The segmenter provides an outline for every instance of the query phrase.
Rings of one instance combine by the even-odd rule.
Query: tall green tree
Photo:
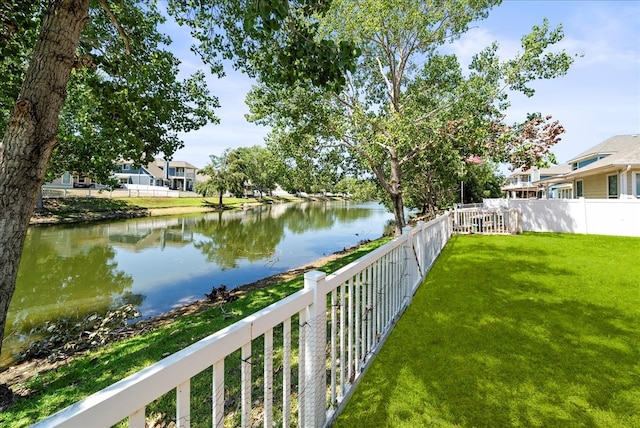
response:
[[[164,150],[168,156],[181,144],[172,131],[188,130],[198,126],[201,117],[210,117],[211,98],[194,97],[191,106],[164,106],[161,97],[168,90],[169,104],[183,100],[185,95],[204,94],[198,76],[183,85],[159,75],[174,72],[176,64],[160,50],[155,50],[167,40],[154,30],[158,14],[155,0],[41,0],[37,1],[7,0],[0,3],[0,61],[3,78],[0,84],[0,110],[2,138],[0,145],[0,335],[1,343],[9,303],[12,296],[26,232],[36,199],[54,149],[65,141],[85,143],[85,137],[111,136],[118,145],[131,138],[131,144],[118,152],[134,161]],[[317,84],[339,86],[344,80],[341,76],[350,68],[355,52],[353,44],[319,40],[314,37],[317,25],[300,18],[326,7],[327,2],[314,0],[263,2],[228,0],[220,2],[189,2],[171,0],[168,7],[180,22],[192,26],[192,33],[202,41],[196,49],[217,73],[223,71],[217,57],[236,58],[236,66],[249,68],[252,73],[264,73],[264,78],[290,81],[309,76],[317,69],[328,70],[314,77]],[[100,129],[85,129],[90,123],[87,110],[76,111],[71,100],[69,114],[77,125],[59,131],[61,111],[69,95],[76,94],[98,108],[99,116],[104,119]],[[83,93],[85,86],[76,89],[67,85],[73,73],[95,85],[90,93]],[[100,58],[104,66],[92,74],[90,70]],[[95,151],[109,151],[109,147],[101,147]],[[250,64],[265,64],[261,67],[249,67]],[[307,66],[294,67],[298,62]],[[60,162],[66,161],[62,152]]]
[[[263,146],[253,146],[240,149],[240,155],[244,160],[246,176],[248,181],[256,191],[258,191],[262,200],[263,193],[270,193],[276,187],[280,169],[278,168],[279,157],[268,148]]]
[[[504,111],[508,106],[507,91],[519,91],[531,96],[534,91],[527,85],[531,80],[552,78],[565,74],[573,60],[566,52],[554,52],[549,48],[563,38],[561,26],[552,30],[546,20],[522,38],[522,51],[513,60],[498,59],[496,43],[475,56],[468,73],[462,73],[455,57],[441,55],[440,49],[466,32],[472,22],[485,18],[499,0],[407,1],[368,0],[362,1],[335,0],[325,15],[315,17],[325,34],[339,40],[354,40],[361,54],[354,70],[345,76],[347,83],[340,91],[319,89],[311,85],[300,84],[293,90],[264,81],[250,95],[252,119],[273,126],[284,151],[320,152],[319,145],[325,148],[347,147],[350,161],[365,165],[373,173],[391,204],[398,234],[405,224],[403,192],[405,186],[404,175],[407,170],[420,167],[421,153],[448,146],[460,165],[468,155],[492,156],[498,160],[528,165],[544,158],[548,154],[547,148],[556,143],[558,133],[551,132],[543,138],[530,138],[521,130],[533,128],[529,125],[513,126],[502,123]]]
[[[353,201],[362,202],[376,200],[378,188],[372,179],[360,179],[353,177],[345,177],[337,183],[334,190],[339,193],[343,194]]]
[[[505,177],[499,172],[496,164],[489,162],[484,162],[480,164],[472,164],[468,166],[467,171],[462,182],[461,196],[463,203],[480,203],[486,198],[500,198],[503,194],[501,187],[505,182]]]
[[[5,1],[0,8],[1,21],[0,67],[7,78],[0,83],[0,127],[3,133],[0,149],[0,265],[4,274],[0,278],[0,340],[2,339],[8,306],[13,292],[25,236],[37,194],[48,170],[53,176],[66,170],[90,173],[104,182],[111,172],[113,163],[120,158],[143,162],[161,151],[170,156],[182,144],[177,133],[195,129],[215,120],[213,110],[218,101],[207,93],[202,73],[182,81],[177,78],[179,61],[165,48],[171,41],[156,29],[163,19],[152,0],[114,2],[106,0],[52,0],[31,2]]]
[[[205,196],[212,194],[217,193],[219,197],[219,207],[223,206],[223,194],[228,191],[238,196],[243,196],[244,186],[247,177],[244,171],[245,166],[239,155],[233,149],[226,149],[221,156],[210,155],[210,163],[200,170],[200,173],[209,177],[206,181],[197,183],[194,190],[199,193]]]
[[[201,70],[184,80],[177,79],[180,61],[166,48],[171,42],[169,37],[159,32],[157,27],[167,19],[158,12],[154,2],[137,4],[124,2],[107,9],[102,8],[90,9],[90,18],[84,29],[77,52],[80,56],[92,58],[90,66],[74,70],[67,86],[67,98],[62,108],[58,142],[48,166],[48,178],[58,176],[65,171],[75,171],[90,175],[97,181],[105,183],[112,174],[114,161],[123,159],[145,164],[159,152],[169,156],[184,145],[178,134],[195,130],[208,123],[218,123],[212,109],[219,107],[218,100],[210,95]],[[117,26],[112,22],[115,14]]]

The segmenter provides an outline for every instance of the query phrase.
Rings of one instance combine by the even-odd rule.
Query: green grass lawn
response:
[[[517,236],[454,236],[378,355],[334,426],[343,427],[640,427],[640,238],[552,234],[526,234]]]

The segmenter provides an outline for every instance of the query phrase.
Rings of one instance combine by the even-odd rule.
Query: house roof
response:
[[[571,166],[567,164],[562,164],[564,165],[556,165],[549,168],[543,168],[539,169],[540,176],[553,176],[565,174],[571,171]]]
[[[556,187],[561,183],[566,182],[564,178],[567,174],[571,172],[572,168],[569,164],[558,165],[547,168],[540,169],[540,177],[546,176],[537,180],[533,182],[536,184],[544,184]]]
[[[169,166],[172,167],[179,167],[198,170],[197,169],[199,168],[185,161],[169,161]],[[164,168],[165,160],[166,159],[160,158],[155,158],[153,163],[160,168]]]
[[[531,175],[533,170],[533,168],[530,168],[526,170],[526,171],[520,168],[515,170],[512,173],[507,176],[507,178],[511,178],[523,175]]]
[[[581,153],[567,162],[568,164],[600,155],[611,155],[618,152],[632,149],[640,144],[640,137],[636,134],[631,134],[629,135],[620,135],[614,136]]]
[[[636,138],[636,145],[627,149],[621,150],[600,160],[578,169],[567,174],[566,177],[574,177],[584,175],[589,175],[610,170],[625,168],[629,165],[633,167],[640,167],[640,138]]]
[[[162,179],[164,178],[164,174],[162,169],[153,162],[151,162],[144,168],[157,179]]]
[[[197,167],[185,161],[170,161],[169,164],[170,167],[180,167],[192,169],[198,169]]]

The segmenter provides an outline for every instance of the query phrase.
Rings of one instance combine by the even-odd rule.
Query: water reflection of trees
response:
[[[360,219],[365,218],[371,215],[371,210],[363,207],[351,207],[347,205],[337,207],[333,204],[319,203],[309,203],[296,205],[287,210],[283,216],[285,218],[287,228],[294,233],[303,233],[310,230],[317,230],[330,229],[338,221],[344,223],[354,222]]]
[[[103,243],[94,243],[71,249],[57,245],[55,240],[44,239],[40,229],[33,229],[29,233],[22,258],[18,274],[16,290],[9,309],[8,325],[11,329],[27,331],[34,326],[49,320],[60,318],[80,317],[93,312],[104,313],[118,303],[118,296],[132,287],[133,278],[118,270],[113,248]],[[128,300],[141,300],[130,293]]]
[[[216,218],[210,217],[204,218],[194,224],[194,232],[208,238],[194,242],[194,247],[200,250],[206,257],[208,262],[214,262],[223,270],[238,267],[238,261],[242,259],[250,261],[254,261],[272,257],[278,244],[284,236],[284,218],[270,215],[271,210],[267,208],[248,211],[241,217],[226,218],[221,212]]]
[[[230,216],[220,213],[216,217],[208,216],[197,221],[194,226],[194,232],[208,238],[194,242],[194,247],[203,252],[209,262],[214,262],[223,270],[237,267],[240,259],[254,261],[274,257],[276,248],[285,235],[285,228],[298,234],[308,231],[330,229],[337,222],[347,223],[371,216],[371,210],[363,207],[346,207],[323,203],[302,203],[284,207],[272,206],[250,210],[239,216]]]

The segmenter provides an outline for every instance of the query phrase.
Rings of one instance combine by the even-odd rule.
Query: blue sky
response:
[[[561,23],[566,36],[559,46],[570,53],[581,53],[583,57],[577,58],[566,76],[532,84],[537,93],[531,98],[520,96],[512,97],[512,107],[507,114],[507,122],[519,121],[525,118],[527,112],[539,112],[551,115],[562,123],[566,130],[561,142],[553,148],[559,163],[563,163],[579,153],[614,135],[640,133],[640,0],[608,1],[508,0],[492,10],[488,19],[479,22],[451,47],[463,64],[474,54],[494,41],[499,43],[501,57],[512,57],[520,49],[520,38],[547,17],[553,27]],[[247,122],[243,117],[248,111],[243,99],[253,82],[244,75],[228,67],[226,78],[210,78],[209,85],[211,92],[219,97],[221,106],[216,112],[222,123],[207,126],[198,131],[183,135],[185,146],[174,155],[174,159],[187,161],[198,167],[206,165],[211,154],[220,155],[224,149],[261,144],[269,130]],[[177,27],[169,27],[175,42],[174,49],[178,52],[186,52],[185,40],[179,35],[186,31]],[[182,71],[190,73],[203,66],[193,56],[183,57]]]

